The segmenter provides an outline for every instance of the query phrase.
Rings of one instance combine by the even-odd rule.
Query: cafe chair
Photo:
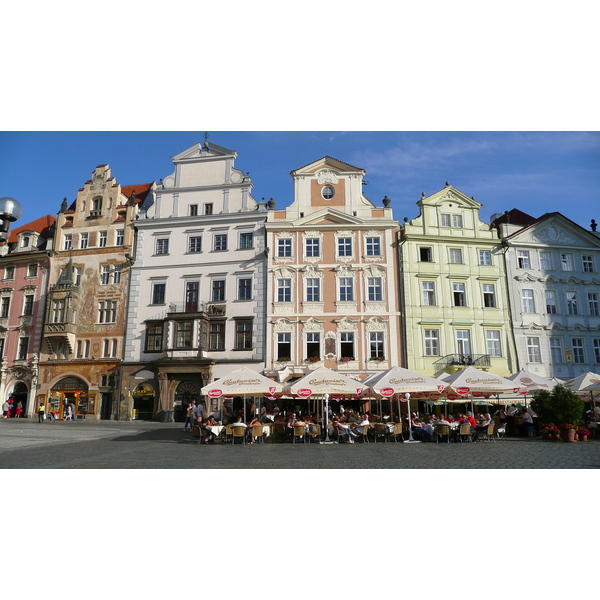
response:
[[[194,438],[198,438],[198,440],[201,440],[201,431],[200,426],[196,425],[193,425],[192,430],[192,437]]]
[[[382,437],[384,442],[387,441],[387,426],[383,423],[375,423],[373,430],[374,436],[374,441],[377,442],[378,437]]]
[[[301,437],[304,444],[305,440],[305,426],[301,425],[294,425],[293,427],[292,442],[295,443],[297,437]]]
[[[245,445],[246,427],[236,426],[237,427],[232,427],[233,432],[232,437],[232,444],[236,444],[235,443],[236,438],[241,438],[242,442],[242,445]]]
[[[403,423],[394,423],[394,428],[392,433],[391,434],[392,439],[396,442],[397,442],[399,437],[403,443],[404,441],[403,433],[404,429]]]
[[[252,428],[251,435],[253,439],[253,441],[255,441],[259,443],[264,443],[263,430],[263,426],[261,425],[254,425]]]
[[[468,442],[472,442],[471,431],[471,425],[468,423],[462,423],[459,427],[459,439],[461,443],[465,440],[463,439],[466,435]]]
[[[494,441],[495,443],[494,434],[495,425],[494,423],[490,423],[485,431],[481,432],[481,439],[490,442]]]
[[[285,437],[286,426],[285,423],[277,422],[273,424],[273,439],[274,441],[279,438]]]
[[[348,430],[344,428],[337,428],[336,426],[337,435],[337,439],[338,443],[341,442],[345,435],[345,439],[348,441],[350,437],[349,434]]]
[[[371,427],[370,423],[366,425],[364,425],[362,429],[362,433],[358,434],[362,437],[359,438],[362,439],[363,443],[369,443],[368,435]]]
[[[307,437],[310,444],[311,440],[311,439],[315,441],[320,441],[321,433],[321,428],[320,424],[310,424]]]
[[[223,443],[227,443],[233,436],[233,429],[231,425],[226,425],[220,434],[222,444]]]
[[[439,442],[440,437],[446,437],[446,443],[449,443],[450,439],[450,429],[449,425],[437,423],[435,431],[436,439],[436,443],[440,443]]]
[[[506,423],[503,423],[495,427],[495,435],[498,439],[502,439],[506,440]]]

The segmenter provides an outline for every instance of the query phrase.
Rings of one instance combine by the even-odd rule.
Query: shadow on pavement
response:
[[[133,435],[124,435],[113,438],[109,441],[116,442],[131,442],[152,441],[166,443],[191,444],[196,443],[197,439],[191,437],[191,433],[184,432],[179,429],[175,429],[171,428],[156,429],[151,431],[145,431],[141,433]]]

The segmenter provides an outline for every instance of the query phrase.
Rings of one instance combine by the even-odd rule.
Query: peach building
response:
[[[402,356],[397,283],[397,233],[400,227],[393,217],[389,199],[384,197],[383,207],[376,207],[363,193],[365,171],[327,156],[291,173],[294,184],[294,202],[285,209],[275,210],[271,200],[266,227],[268,262],[266,343],[267,347],[266,374],[283,381],[321,366],[341,371],[361,379],[373,373],[399,364]]]

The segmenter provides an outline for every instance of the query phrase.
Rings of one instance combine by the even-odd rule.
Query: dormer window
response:
[[[31,240],[30,236],[26,235],[25,235],[21,237],[21,245],[20,243],[21,248],[25,248],[29,247]]]
[[[321,191],[322,195],[325,200],[330,200],[334,197],[335,193],[335,191],[333,187],[329,185],[327,185],[323,187]]]
[[[90,215],[93,216],[100,216],[102,211],[102,202],[103,202],[102,198],[96,198],[92,200],[91,210]]]

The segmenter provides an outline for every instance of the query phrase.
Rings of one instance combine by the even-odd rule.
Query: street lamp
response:
[[[18,201],[9,197],[4,197],[0,199],[0,241],[6,241],[8,232],[10,227],[10,223],[15,221],[22,215],[22,207]]]

